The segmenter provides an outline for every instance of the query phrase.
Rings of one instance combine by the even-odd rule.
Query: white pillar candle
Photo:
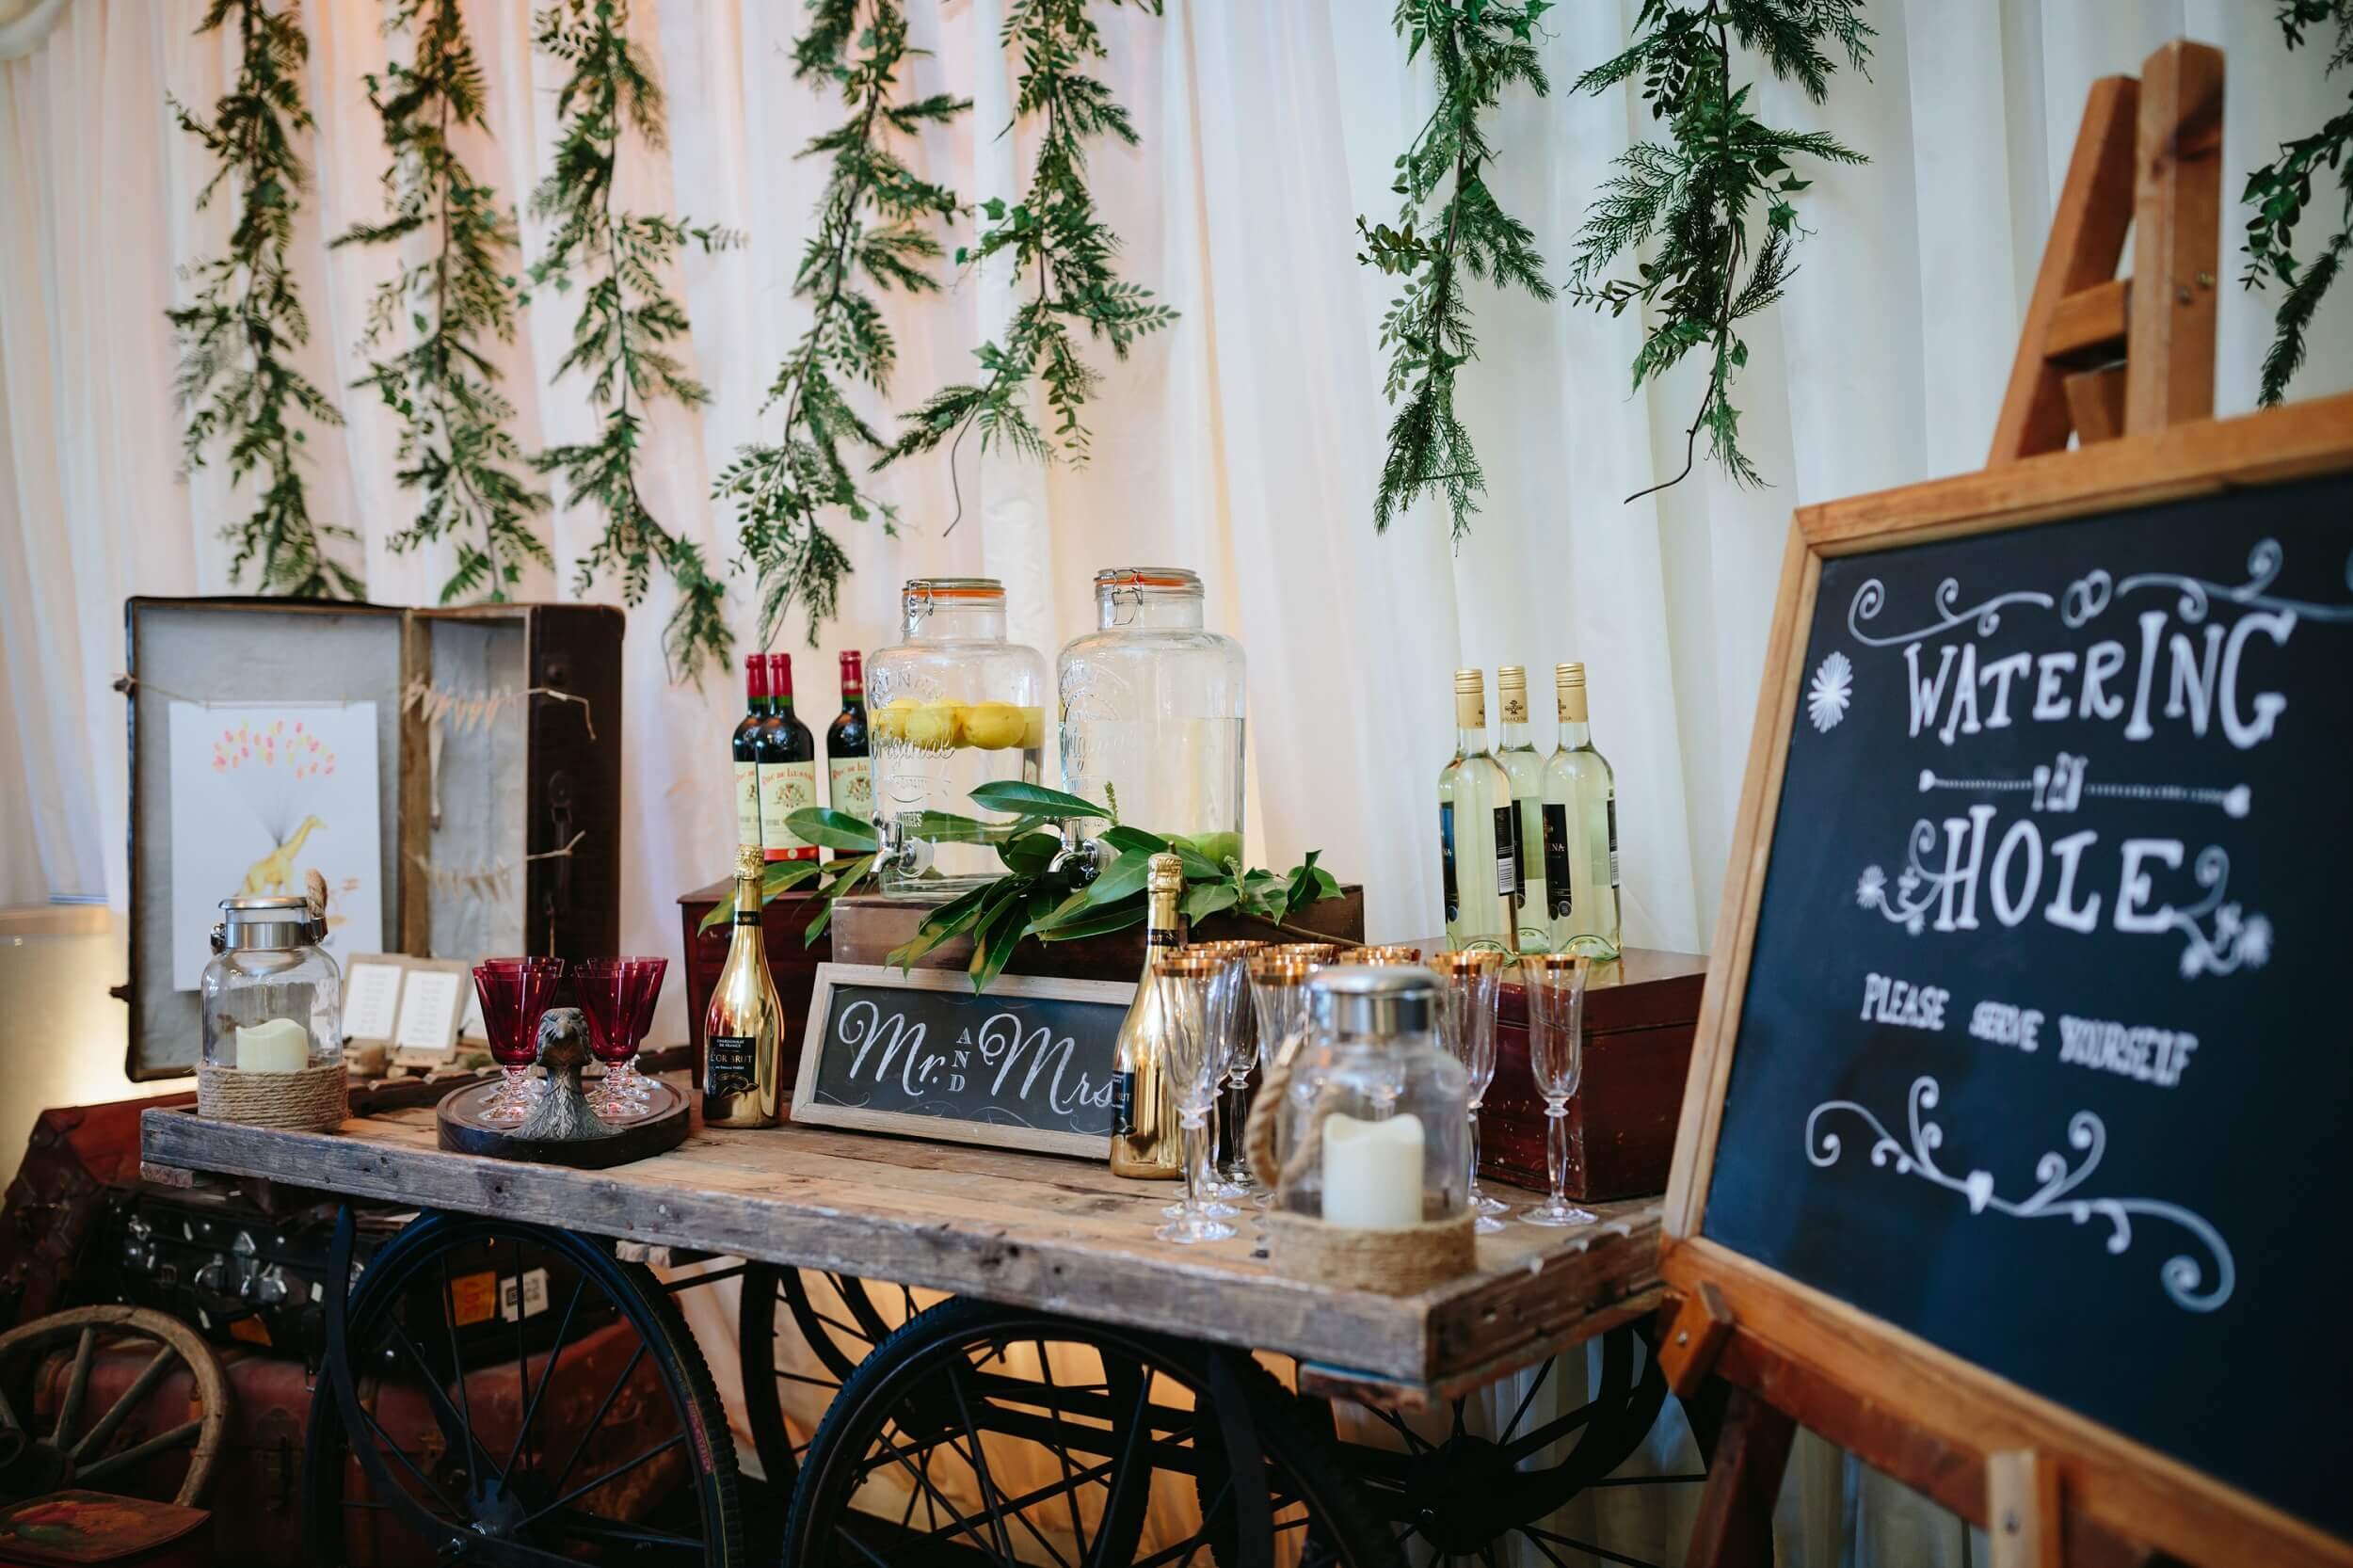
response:
[[[294,1019],[278,1018],[253,1026],[238,1026],[235,1032],[235,1065],[238,1070],[285,1073],[304,1070],[309,1064],[310,1037],[306,1029]]]
[[[1424,1132],[1418,1117],[1410,1114],[1366,1121],[1336,1112],[1322,1121],[1323,1218],[1327,1223],[1351,1228],[1388,1229],[1411,1227],[1423,1222]]]

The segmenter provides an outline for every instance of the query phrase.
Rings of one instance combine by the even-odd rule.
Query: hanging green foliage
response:
[[[581,311],[555,378],[577,373],[589,376],[591,400],[604,408],[602,428],[594,440],[551,447],[535,460],[541,471],[560,475],[569,503],[588,502],[604,515],[604,531],[579,564],[575,592],[585,592],[604,568],[616,569],[627,603],[642,600],[656,562],[670,575],[680,600],[665,629],[664,648],[674,676],[698,679],[707,659],[729,668],[732,636],[724,616],[724,586],[695,542],[663,526],[641,495],[635,465],[647,403],[664,396],[694,407],[710,401],[707,388],[688,375],[671,346],[690,329],[685,309],[668,291],[662,273],[687,245],[712,251],[740,244],[742,236],[719,227],[618,209],[615,180],[621,141],[631,133],[657,151],[665,143],[664,100],[648,64],[627,37],[628,0],[558,0],[536,17],[536,44],[570,68],[556,100],[560,129],[552,168],[531,195],[533,215],[553,223],[546,251],[530,270],[534,283],[583,287]]]
[[[208,445],[222,443],[231,478],[259,491],[253,511],[223,530],[236,547],[230,572],[233,581],[257,563],[260,591],[299,597],[360,597],[362,581],[330,552],[334,541],[358,542],[353,529],[313,519],[300,462],[306,422],[335,426],[342,418],[326,394],[293,365],[291,356],[309,341],[309,324],[286,257],[308,173],[294,140],[313,128],[300,88],[309,45],[294,4],[276,11],[264,0],[209,0],[198,36],[235,27],[239,58],[235,81],[205,120],[172,100],[176,122],[218,161],[197,197],[200,211],[227,186],[238,206],[227,250],[188,269],[195,290],[189,304],[167,311],[180,353],[174,392],[187,418],[183,450],[191,470],[204,466]]]
[[[857,382],[886,392],[897,350],[871,288],[932,294],[940,286],[928,269],[942,252],[929,227],[958,211],[952,191],[916,175],[891,144],[965,111],[970,103],[942,94],[898,103],[898,73],[912,56],[904,17],[896,0],[815,0],[807,30],[795,46],[793,74],[800,82],[835,87],[849,113],[842,124],[811,139],[802,155],[831,157],[831,168],[794,280],[794,295],[812,303],[811,322],[776,372],[761,411],[781,406],[785,413],[777,441],[746,444],[718,477],[712,494],[737,502],[743,548],[759,573],[761,643],[770,643],[796,600],[806,611],[809,645],[836,610],[848,558],[824,520],[835,508],[857,522],[879,517],[885,534],[895,533],[896,508],[866,492],[851,461],[888,445],[847,400],[847,388]]]
[[[458,557],[440,597],[444,604],[479,592],[503,601],[529,561],[554,564],[532,521],[550,503],[526,476],[527,461],[507,427],[516,410],[497,388],[501,373],[487,353],[490,341],[512,342],[515,330],[520,243],[513,212],[471,174],[449,142],[454,126],[471,125],[487,133],[485,77],[454,0],[396,0],[385,21],[388,32],[413,31],[413,59],[364,78],[392,159],[383,180],[392,216],[384,223],[354,225],[332,244],[386,245],[424,234],[431,251],[381,285],[373,297],[361,347],[381,352],[360,385],[373,387],[400,421],[397,479],[420,497],[418,516],[388,541],[397,552],[454,536]]]
[[[1021,456],[1046,461],[1059,449],[1074,464],[1087,460],[1090,437],[1080,416],[1102,376],[1081,358],[1074,326],[1105,342],[1123,360],[1140,338],[1172,323],[1176,314],[1143,287],[1121,280],[1112,266],[1120,240],[1097,214],[1086,182],[1086,141],[1106,134],[1131,147],[1140,140],[1128,114],[1100,80],[1083,73],[1085,61],[1108,57],[1108,50],[1086,0],[1011,0],[1002,32],[1003,47],[1020,57],[1015,117],[1041,117],[1038,157],[1028,189],[1016,205],[991,199],[981,206],[988,223],[974,248],[956,251],[958,264],[1006,255],[1016,277],[1035,280],[1034,289],[1017,307],[1001,344],[988,341],[976,351],[984,379],[943,388],[909,415],[887,459],[929,450],[977,428],[984,451],[1000,445]],[[1032,377],[1040,384],[1055,427],[1048,439],[1030,413],[1025,393]],[[1158,16],[1161,0],[1136,0]]]
[[[1692,471],[1699,433],[1706,431],[1710,455],[1737,484],[1762,482],[1738,442],[1738,414],[1729,392],[1749,352],[1735,325],[1774,303],[1787,283],[1801,235],[1795,199],[1811,185],[1791,165],[1800,158],[1857,165],[1865,158],[1824,133],[1777,129],[1760,122],[1752,110],[1753,84],[1733,85],[1733,42],[1762,56],[1778,79],[1797,81],[1816,104],[1826,101],[1834,45],[1856,72],[1865,70],[1873,30],[1860,17],[1861,0],[1642,0],[1630,47],[1580,77],[1576,89],[1597,94],[1639,75],[1642,99],[1667,129],[1667,139],[1640,142],[1616,161],[1621,172],[1606,183],[1580,232],[1567,289],[1573,300],[1617,314],[1638,305],[1645,312],[1646,333],[1631,367],[1636,389],[1698,349],[1707,357],[1708,377],[1699,410],[1687,432],[1687,462],[1674,478],[1637,492],[1629,501],[1679,482]],[[1634,278],[1606,278],[1610,264],[1631,251],[1638,255]]]
[[[1397,228],[1356,220],[1366,247],[1358,260],[1406,281],[1381,323],[1380,346],[1391,354],[1383,392],[1395,409],[1373,513],[1377,531],[1427,492],[1446,496],[1453,538],[1462,539],[1485,483],[1470,434],[1453,407],[1457,371],[1477,354],[1465,280],[1520,287],[1543,301],[1555,296],[1528,226],[1503,211],[1483,175],[1497,155],[1479,121],[1511,86],[1525,86],[1541,97],[1550,88],[1537,54],[1537,24],[1552,0],[1502,4],[1487,0],[1398,0],[1392,25],[1408,42],[1409,63],[1427,47],[1439,88],[1437,105],[1407,151],[1396,159],[1393,191],[1403,199]],[[1442,186],[1445,200],[1430,206]]]
[[[2276,406],[2306,357],[2306,334],[2323,298],[2337,280],[2353,247],[2353,94],[2346,106],[2311,135],[2282,144],[2276,159],[2251,172],[2242,199],[2255,210],[2248,224],[2246,287],[2263,288],[2275,280],[2288,289],[2276,312],[2274,338],[2262,365],[2262,403]],[[2289,49],[2303,45],[2307,29],[2327,28],[2334,33],[2324,74],[2353,65],[2353,0],[2278,0],[2277,14]],[[2314,176],[2332,170],[2339,196],[2334,226],[2309,262],[2300,261],[2294,248],[2295,231],[2312,201]]]

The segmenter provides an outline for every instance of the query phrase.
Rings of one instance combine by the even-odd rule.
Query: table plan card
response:
[[[426,1052],[444,1056],[452,1052],[461,1015],[461,975],[449,968],[410,968],[403,977],[397,1033],[392,1038],[394,1048],[402,1052]]]
[[[403,961],[396,955],[366,955],[354,958],[345,973],[343,996],[343,1033],[346,1040],[373,1043],[392,1041],[399,1009]]]

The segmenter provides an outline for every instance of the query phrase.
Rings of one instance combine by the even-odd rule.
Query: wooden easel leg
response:
[[[1773,1561],[1771,1520],[1796,1427],[1792,1418],[1740,1389],[1716,1382],[1714,1388],[1722,1388],[1721,1422],[1711,1444],[1708,1473],[1686,1560],[1689,1568],[1765,1568]],[[1715,1402],[1713,1387],[1697,1397],[1703,1409]]]

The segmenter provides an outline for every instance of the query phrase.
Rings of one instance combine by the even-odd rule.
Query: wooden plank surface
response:
[[[296,1133],[207,1121],[186,1111],[149,1111],[142,1121],[145,1160],[194,1171],[259,1177],[359,1197],[502,1216],[612,1238],[843,1272],[1292,1355],[1391,1383],[1437,1385],[1529,1363],[1656,1304],[1659,1207],[1655,1198],[1593,1205],[1603,1223],[1565,1232],[1514,1224],[1478,1241],[1478,1271],[1415,1297],[1391,1297],[1287,1279],[1252,1256],[1249,1216],[1236,1240],[1189,1248],[1161,1243],[1150,1234],[1175,1186],[1121,1180],[1095,1162],[793,1126],[763,1130],[696,1129],[678,1150],[630,1165],[594,1173],[444,1152],[438,1147],[431,1109],[348,1121],[337,1134]],[[1533,1198],[1504,1188],[1506,1202]]]

